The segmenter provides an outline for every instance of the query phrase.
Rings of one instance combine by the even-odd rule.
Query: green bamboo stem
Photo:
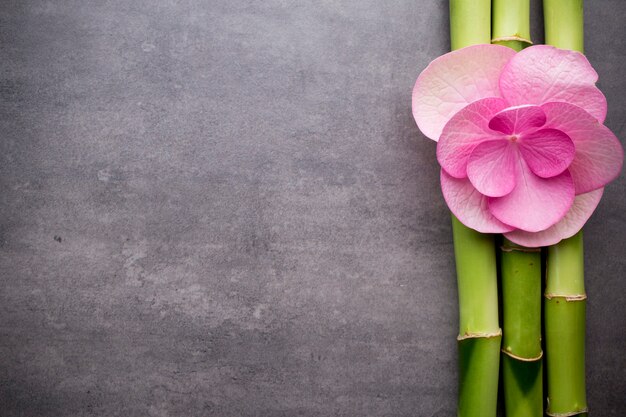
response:
[[[451,49],[454,50],[476,44],[488,44],[491,40],[491,0],[450,0],[450,25]]]
[[[583,13],[583,0],[544,0],[543,4],[545,37],[545,43],[551,45],[564,49],[568,49],[583,52],[584,46]]]
[[[508,46],[518,51],[531,44],[530,35],[530,0],[493,0],[492,5],[492,43]]]
[[[461,224],[459,220],[453,217],[453,230],[459,297],[459,338],[463,339],[478,335],[491,335],[495,333],[500,333],[498,313],[496,257],[493,235],[479,233]]]
[[[497,281],[496,258],[493,236],[479,233],[466,227],[454,217],[452,218],[459,299],[459,363],[460,367],[458,417],[494,417],[496,414],[501,333],[498,321]]]
[[[586,415],[587,409],[585,381],[585,321],[586,299],[584,284],[584,268],[582,231],[573,237],[548,248],[545,297],[545,322],[548,405],[547,414],[553,416],[570,416],[580,414]]]
[[[582,231],[573,237],[548,248],[545,303],[546,366],[547,370],[548,415],[557,416],[587,415],[585,379],[585,323],[586,297],[584,285],[584,259]],[[546,43],[564,49],[584,52],[584,33],[583,0],[543,0]]]
[[[464,226],[453,216],[452,220],[459,298],[459,399],[457,413],[459,417],[492,417],[496,415],[501,332],[499,325],[497,291],[497,272],[494,236],[481,234]],[[451,46],[453,50],[476,44],[489,44],[491,40],[491,0],[450,0],[450,24]]]
[[[521,247],[505,239],[502,249],[501,265],[503,319],[502,368],[505,409],[507,417],[541,417],[543,412],[542,356],[541,337],[541,250]]]
[[[505,409],[507,417],[541,417],[543,413],[543,395],[541,329],[541,250],[524,248],[505,239],[502,249],[501,262],[503,321],[502,372]],[[492,43],[507,46],[517,51],[532,44],[530,37],[530,0],[492,0]]]

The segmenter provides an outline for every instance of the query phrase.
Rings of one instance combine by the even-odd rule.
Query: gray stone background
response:
[[[3,0],[0,4],[0,185],[0,416],[450,416],[455,415],[457,303],[449,216],[439,191],[435,144],[419,134],[409,110],[413,81],[429,61],[448,50],[447,1],[414,0],[289,1],[285,0],[141,0],[45,1]],[[626,194],[624,176],[607,188],[604,199],[586,227],[588,302],[588,371],[589,403],[594,416],[623,417],[626,409],[626,309],[624,301]],[[606,124],[624,139],[626,115],[625,40],[626,1],[597,0],[586,2],[586,47],[610,106]],[[534,39],[541,42],[539,2],[533,1]]]

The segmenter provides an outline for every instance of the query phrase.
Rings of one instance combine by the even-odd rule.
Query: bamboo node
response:
[[[528,39],[521,37],[517,35],[513,35],[511,36],[505,36],[493,38],[491,41],[492,43],[504,41],[518,41],[522,42],[527,43],[532,46],[533,42]]]
[[[466,339],[477,338],[490,338],[499,337],[502,335],[502,331],[503,330],[499,329],[495,332],[467,332],[462,335],[457,336],[457,341],[461,341]]]
[[[535,357],[528,358],[516,355],[511,352],[504,349],[501,349],[502,353],[503,353],[512,358],[520,361],[527,362],[533,362],[541,360],[543,356],[543,351],[540,351],[539,355]]]
[[[556,413],[550,412],[548,409],[546,412],[547,415],[553,417],[566,417],[573,416],[585,413],[588,413],[588,408],[586,407],[582,409],[577,411],[576,411],[561,413]]]
[[[566,302],[570,302],[581,301],[588,299],[586,294],[571,294],[567,295],[559,294],[545,293],[544,296],[546,299],[550,300],[554,298],[564,298]]]
[[[500,249],[504,252],[516,252],[514,251],[529,253],[536,253],[541,252],[541,248],[534,248],[518,246],[513,246],[505,244],[500,247]]]

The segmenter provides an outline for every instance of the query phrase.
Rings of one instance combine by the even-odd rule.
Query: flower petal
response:
[[[441,185],[444,198],[453,214],[466,226],[483,233],[502,233],[514,230],[514,228],[502,223],[491,214],[488,209],[488,197],[482,195],[475,189],[467,178],[463,179],[458,179],[451,176],[441,169]]]
[[[545,178],[553,177],[561,173],[570,166],[574,158],[575,152],[574,143],[566,134],[559,130],[555,129],[542,129],[535,132],[523,136],[519,143],[520,152],[531,170],[540,177]]]
[[[518,134],[531,129],[536,129],[542,127],[546,121],[546,116],[541,107],[537,106],[526,105],[513,107],[504,110],[495,115],[489,122],[489,128],[503,133],[509,135],[514,134]]]
[[[619,174],[623,165],[624,154],[621,144],[615,135],[605,126],[601,124],[581,108],[567,103],[548,103],[541,106],[547,116],[546,128],[558,129],[568,135],[574,143],[575,149],[574,160],[568,169],[574,180],[576,194],[582,194],[602,187],[616,178]]]
[[[489,129],[488,124],[492,116],[507,106],[506,102],[499,98],[485,98],[472,103],[454,115],[444,128],[437,146],[437,157],[440,164],[452,177],[463,178],[467,176],[467,164],[469,157],[475,146],[484,141],[503,138],[502,134]]]
[[[530,104],[540,105],[549,102],[567,102],[581,107],[601,122],[606,118],[606,100],[603,94],[595,86],[598,76],[585,56],[579,52],[559,49],[545,45],[537,45],[524,49],[512,58],[501,74],[500,87],[502,95],[511,105]]]
[[[499,79],[502,69],[515,53],[511,48],[495,45],[475,45],[448,53],[432,61],[426,69],[420,74],[413,89],[412,104],[413,115],[421,131],[429,138],[437,141],[445,125],[453,115],[470,103],[483,98],[500,96]]]
[[[532,232],[544,230],[553,225],[563,218],[572,205],[574,198],[574,186],[570,173],[566,171],[555,177],[546,179],[536,176],[529,168],[523,158],[519,158],[518,162],[516,186],[511,193],[503,197],[489,198],[489,211],[499,220],[516,228]]]
[[[505,234],[506,238],[517,244],[529,247],[536,247],[553,245],[564,239],[571,237],[580,230],[590,217],[596,208],[602,196],[604,188],[601,188],[587,193],[578,195],[567,214],[556,224],[543,231],[533,233],[520,230],[516,230]]]
[[[481,194],[492,197],[500,197],[509,193],[515,188],[516,180],[516,169],[517,159],[519,156],[514,146],[506,139],[485,141],[476,146],[470,155],[467,167],[467,171],[468,177],[472,184]]]

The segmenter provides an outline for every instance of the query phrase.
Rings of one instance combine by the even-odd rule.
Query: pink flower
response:
[[[476,45],[452,52],[435,59],[419,76],[413,91],[413,115],[421,131],[428,137],[437,141],[437,157],[441,167],[441,185],[445,200],[456,217],[467,226],[483,233],[504,233],[507,238],[519,244],[532,247],[551,245],[578,232],[594,211],[602,195],[604,186],[618,176],[623,162],[623,150],[616,136],[602,124],[606,115],[606,99],[594,84],[599,77],[583,54],[543,45],[529,47],[518,53],[509,48],[495,45]]]

